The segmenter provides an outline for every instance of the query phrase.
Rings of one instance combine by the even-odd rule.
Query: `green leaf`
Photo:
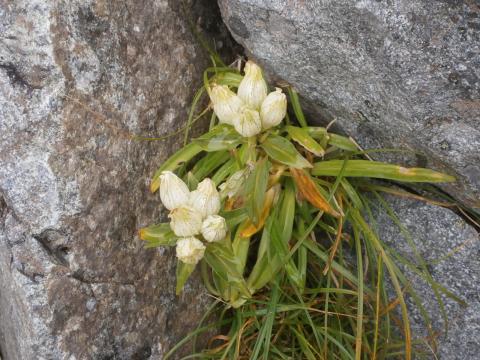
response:
[[[207,244],[207,249],[205,253],[205,259],[219,277],[228,282],[233,287],[246,297],[250,297],[251,295],[246,285],[246,283],[240,271],[242,265],[239,259],[235,255],[232,250],[228,245],[221,242]]]
[[[205,134],[194,140],[193,139],[193,143],[197,144],[201,149],[208,152],[224,150],[228,150],[234,148],[240,144],[243,139],[236,131],[232,126],[224,124],[219,125],[215,126],[212,130]]]
[[[285,244],[289,243],[292,235],[295,213],[295,206],[296,202],[295,195],[295,187],[291,179],[287,179],[285,183],[285,188],[283,192],[283,197],[280,203],[279,222],[281,227],[281,232],[282,240]]]
[[[334,146],[341,149],[353,152],[358,151],[357,146],[347,137],[331,133],[328,133],[327,129],[323,127],[308,127],[306,129],[310,136],[316,139],[326,140],[328,145]]]
[[[337,148],[353,152],[358,151],[358,149],[356,145],[349,138],[339,135],[330,133],[328,136],[329,137],[328,142],[328,144],[337,147]]]
[[[177,261],[176,276],[176,293],[178,296],[181,292],[186,282],[194,270],[196,265],[183,263],[183,262],[179,260]]]
[[[295,148],[291,142],[280,136],[272,134],[270,134],[265,141],[261,145],[265,151],[272,159],[276,161],[287,165],[296,168],[311,168],[312,166]]]
[[[308,133],[308,131],[304,128],[297,127],[293,126],[286,126],[287,131],[294,141],[298,142],[302,146],[309,151],[317,156],[323,156],[325,152],[321,145],[316,142]]]
[[[190,143],[178,151],[165,161],[160,168],[158,168],[153,177],[151,182],[150,187],[151,192],[155,192],[159,188],[160,184],[160,176],[163,171],[174,171],[180,164],[188,161],[192,159],[196,155],[202,151],[202,149],[199,145],[194,143]]]
[[[363,204],[360,198],[355,189],[345,178],[341,179],[341,186],[344,190],[348,197],[352,202],[355,208],[359,209],[363,209]]]
[[[225,85],[238,88],[238,87],[240,83],[243,78],[244,77],[240,74],[232,72],[224,72],[215,77],[215,82],[220,85]]]
[[[191,171],[189,171],[186,176],[186,183],[190,191],[192,191],[196,189],[198,185],[199,181]]]
[[[232,243],[233,252],[240,262],[240,266],[239,270],[242,275],[246,264],[246,263],[248,255],[248,252],[250,244],[250,237],[242,237],[241,234],[241,227],[236,233],[235,237]]]
[[[230,156],[227,151],[219,151],[217,152],[212,152],[207,154],[201,159],[197,162],[191,171],[197,180],[200,181],[211,174],[215,170],[229,160]]]
[[[307,127],[307,123],[301,107],[299,99],[298,94],[292,87],[288,87],[287,89],[289,94],[290,99],[295,115],[299,123],[302,127]]]
[[[243,207],[234,210],[228,211],[222,211],[218,214],[221,216],[226,220],[227,226],[230,229],[238,225],[246,220],[247,220],[248,216],[246,209]]]
[[[456,179],[452,176],[448,175],[428,169],[420,168],[407,168],[396,165],[384,163],[365,160],[349,160],[343,170],[343,177],[366,177],[387,179],[406,182],[452,182]],[[320,176],[337,176],[341,172],[344,160],[331,160],[329,161],[323,161],[315,163],[312,172],[313,175]]]
[[[230,159],[221,166],[215,173],[211,178],[211,179],[215,184],[217,186],[233,173],[237,168],[237,165],[235,159]]]
[[[259,259],[258,259],[252,271],[249,276],[247,281],[248,287],[254,291],[259,290],[274,278],[276,274],[279,270],[282,265],[282,262],[279,255],[275,254],[270,257],[266,254]]]
[[[276,254],[280,254],[281,261],[284,265],[287,275],[291,282],[300,288],[302,281],[302,277],[295,263],[291,257],[289,253],[288,248],[289,243],[285,241],[285,234],[282,232],[284,224],[281,223],[282,219],[279,217],[274,217],[273,220],[271,230],[271,251]],[[272,272],[274,273],[279,270],[277,270]],[[289,238],[286,240],[290,240]]]
[[[253,223],[257,225],[263,209],[265,200],[265,194],[267,189],[270,164],[266,157],[255,164],[253,172],[252,172],[247,179],[245,184],[244,193],[246,200],[246,207],[249,217]]]
[[[312,360],[316,360],[317,358],[312,352],[310,348],[311,346],[305,336],[294,328],[290,326],[290,330],[296,337],[304,355],[305,359]]]
[[[139,230],[139,237],[143,240],[147,241],[146,248],[149,248],[161,246],[173,246],[176,244],[177,238],[171,229],[169,223],[161,223],[159,224],[153,225],[143,228]]]

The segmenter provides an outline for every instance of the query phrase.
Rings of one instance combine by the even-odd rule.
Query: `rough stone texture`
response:
[[[449,210],[417,201],[387,197],[388,203],[394,210],[410,234],[422,258],[426,260],[429,269],[434,279],[439,283],[445,286],[468,304],[467,308],[460,306],[456,301],[444,298],[449,321],[448,336],[439,336],[438,358],[444,360],[476,360],[480,351],[480,280],[480,238],[478,233],[461,218]],[[398,228],[385,213],[378,211],[377,216],[379,235],[386,243],[399,251],[401,255],[416,263],[414,252]],[[444,325],[434,293],[426,282],[411,272],[404,268],[405,272],[410,280],[414,289],[422,299],[422,303],[432,318],[434,328],[439,334],[443,334]],[[418,338],[427,334],[421,315],[414,305],[413,300],[409,298],[407,302],[409,306],[414,337]]]
[[[173,250],[145,250],[136,236],[136,229],[160,220],[162,216],[158,198],[148,192],[149,178],[155,169],[181,142],[178,137],[162,142],[132,141],[129,134],[157,136],[172,132],[183,125],[196,87],[201,83],[201,73],[208,64],[208,58],[192,34],[180,2],[159,0],[136,1],[72,0],[1,0],[0,6],[0,352],[5,360],[55,359],[160,359],[163,353],[195,326],[209,301],[198,281],[190,281],[181,297],[175,297],[175,259]],[[225,43],[215,10],[216,2],[203,0],[186,2],[194,23],[217,35],[217,44]]]
[[[303,1],[269,0],[219,0],[224,20],[236,39],[263,65],[272,76],[289,81],[315,108],[316,118],[325,124],[336,117],[339,128],[356,138],[365,147],[406,148],[426,154],[430,166],[457,176],[460,182],[443,187],[467,204],[480,207],[480,85],[480,4],[474,0],[325,0]]]

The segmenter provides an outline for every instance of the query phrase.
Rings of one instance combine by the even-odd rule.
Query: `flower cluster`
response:
[[[180,178],[170,171],[164,171],[160,177],[160,198],[165,207],[169,210],[170,226],[175,235],[181,238],[177,241],[176,252],[178,259],[187,264],[197,264],[204,254],[206,248],[203,242],[199,239],[200,235],[206,242],[215,242],[223,240],[227,234],[227,227],[225,219],[218,215],[221,206],[220,195],[211,179],[207,178],[199,183],[196,190],[190,192],[187,186]]]
[[[263,130],[271,128],[280,124],[286,114],[287,106],[286,96],[279,87],[273,92],[268,93],[267,85],[262,75],[261,69],[252,61],[248,61],[245,66],[245,75],[240,83],[236,94],[225,85],[214,85],[209,92],[210,98],[213,104],[214,111],[220,122],[234,126],[237,132],[246,137],[254,136],[258,134]]]

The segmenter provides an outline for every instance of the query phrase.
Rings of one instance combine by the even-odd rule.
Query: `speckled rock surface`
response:
[[[435,280],[458,296],[467,303],[469,307],[463,307],[453,300],[444,298],[449,327],[447,336],[443,336],[444,324],[434,293],[424,280],[407,269],[403,268],[417,294],[422,298],[422,302],[432,319],[434,330],[441,334],[438,339],[438,359],[447,360],[476,360],[480,351],[480,275],[480,238],[478,233],[461,218],[449,210],[417,201],[387,197],[388,203],[394,210],[411,236],[419,253],[426,262],[429,270]],[[413,251],[399,229],[384,212],[378,212],[377,217],[379,234],[386,243],[396,249],[401,255],[418,264]],[[408,298],[413,335],[417,338],[428,335],[421,316],[412,299]]]
[[[201,82],[201,73],[208,64],[208,58],[192,35],[180,2],[159,0],[134,1],[72,0],[7,0],[0,3],[0,352],[5,360],[55,359],[161,359],[162,354],[194,327],[209,302],[199,281],[189,281],[183,296],[175,297],[175,258],[173,250],[145,250],[136,236],[136,229],[160,220],[162,216],[159,199],[148,192],[148,182],[156,167],[182,143],[178,137],[162,142],[132,141],[129,134],[159,136],[183,127],[195,89]],[[193,21],[209,35],[216,34],[218,46],[223,40],[219,22],[215,15],[216,2],[202,0],[186,2]]]
[[[224,20],[235,37],[273,76],[290,82],[312,106],[319,122],[327,123],[335,117],[340,129],[355,137],[365,147],[407,148],[425,154],[430,166],[456,175],[460,182],[443,187],[467,204],[480,206],[480,89],[480,4],[474,0],[431,1],[427,0],[326,0],[300,1],[270,0],[219,0]]]

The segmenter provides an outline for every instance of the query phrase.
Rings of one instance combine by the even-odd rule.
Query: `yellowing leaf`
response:
[[[294,141],[298,143],[306,149],[317,156],[323,156],[325,152],[321,145],[314,140],[308,133],[306,129],[293,126],[286,126],[287,131]]]
[[[277,187],[271,187],[265,195],[265,200],[263,208],[261,215],[257,224],[254,224],[251,220],[247,220],[243,225],[243,229],[240,233],[240,237],[250,237],[262,229],[268,216],[276,194]]]
[[[298,189],[299,193],[311,204],[315,207],[335,217],[339,217],[341,215],[335,210],[334,210],[321,193],[315,183],[311,178],[305,171],[300,169],[290,168],[290,172],[291,172]]]
[[[406,182],[430,182],[434,183],[443,182],[451,182],[456,181],[454,177],[446,174],[423,168],[406,168],[401,166],[379,162],[364,160],[349,160],[345,166],[342,173],[344,177],[367,177],[388,179]],[[312,172],[313,175],[322,176],[337,176],[342,170],[344,160],[330,160],[315,163]]]
[[[299,168],[311,168],[312,166],[296,149],[292,143],[286,139],[278,135],[270,134],[261,145],[270,158],[278,162],[292,167]]]
[[[171,229],[169,223],[162,223],[154,225],[139,229],[138,233],[140,238],[141,239],[147,242],[145,247],[170,246],[175,246],[177,238]]]

